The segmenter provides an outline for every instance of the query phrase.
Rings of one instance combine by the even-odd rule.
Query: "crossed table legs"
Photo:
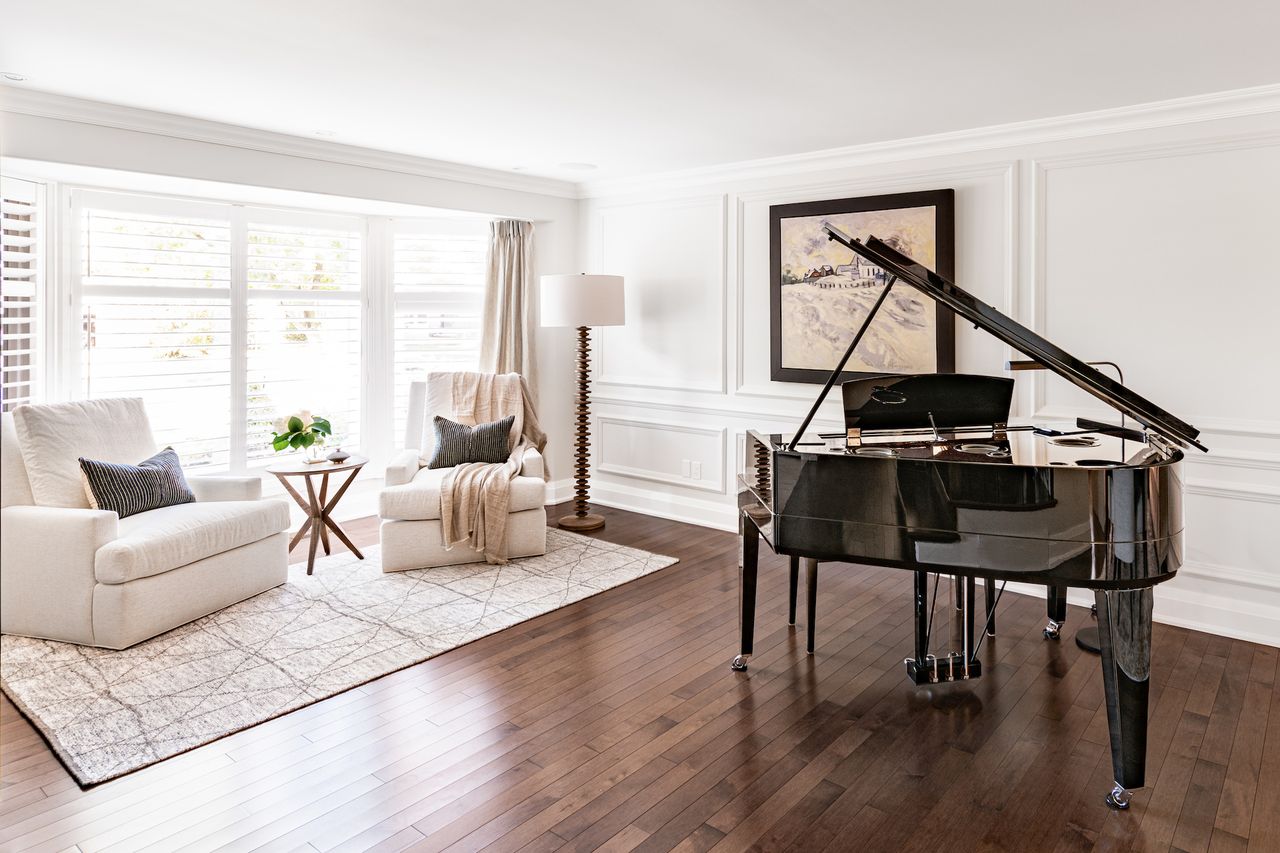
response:
[[[307,518],[293,536],[289,544],[289,551],[293,549],[305,534],[310,531],[310,542],[307,569],[308,576],[313,573],[318,544],[322,544],[325,555],[330,554],[329,530],[358,558],[363,560],[363,555],[329,515],[357,476],[359,468],[351,470],[346,480],[331,497],[327,497],[330,472],[317,471],[293,475],[276,473],[277,477],[286,490],[307,514]],[[307,496],[305,500],[288,481],[288,476],[302,476],[306,483]],[[318,496],[312,481],[317,473],[322,478]]]

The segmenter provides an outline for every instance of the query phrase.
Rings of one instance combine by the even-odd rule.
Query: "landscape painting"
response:
[[[857,330],[886,285],[886,275],[846,247],[828,239],[821,226],[826,221],[862,242],[873,235],[950,279],[954,276],[954,191],[942,190],[771,206],[771,376],[774,381],[822,383],[839,362]],[[954,326],[952,313],[907,284],[895,285],[838,380],[843,382],[867,374],[952,372],[954,368]]]

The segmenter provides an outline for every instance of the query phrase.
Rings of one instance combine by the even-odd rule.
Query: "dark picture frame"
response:
[[[816,236],[822,236],[818,224],[821,218],[868,212],[887,212],[932,207],[934,211],[935,272],[954,280],[955,250],[954,223],[954,189],[941,189],[770,206],[770,299],[771,377],[772,381],[823,384],[838,362],[837,355],[826,369],[783,365],[783,303],[784,269],[782,234],[784,219],[811,219]],[[936,373],[952,373],[955,369],[955,332],[954,313],[922,294],[916,294],[927,308],[934,308]],[[899,371],[842,371],[838,382]],[[847,346],[861,319],[849,314],[848,337],[840,347]],[[873,322],[871,328],[894,321],[882,310]],[[893,239],[893,234],[875,234],[882,239]],[[805,222],[792,225],[808,229],[811,223]],[[912,290],[909,285],[896,284],[893,299],[898,287]],[[929,372],[922,369],[902,371],[906,373]]]

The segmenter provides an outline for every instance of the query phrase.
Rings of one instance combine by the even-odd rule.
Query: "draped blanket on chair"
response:
[[[507,527],[511,482],[520,472],[525,452],[531,447],[542,453],[548,439],[539,424],[525,378],[516,373],[496,374],[459,372],[440,379],[450,381],[454,412],[460,420],[474,424],[492,422],[508,416],[515,416],[510,435],[511,454],[504,463],[468,463],[456,466],[443,480],[441,488],[441,515],[445,548],[461,543],[483,553],[488,563],[501,564],[507,561]]]

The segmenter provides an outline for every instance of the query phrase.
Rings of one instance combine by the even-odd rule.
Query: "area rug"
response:
[[[379,548],[366,549],[363,562],[346,553],[318,561],[311,577],[302,565],[293,566],[286,584],[121,652],[6,635],[0,638],[0,687],[41,733],[82,787],[106,781],[336,694],[506,628],[674,564],[678,560],[552,528],[546,556],[517,559],[504,566],[474,564],[382,574]]]

